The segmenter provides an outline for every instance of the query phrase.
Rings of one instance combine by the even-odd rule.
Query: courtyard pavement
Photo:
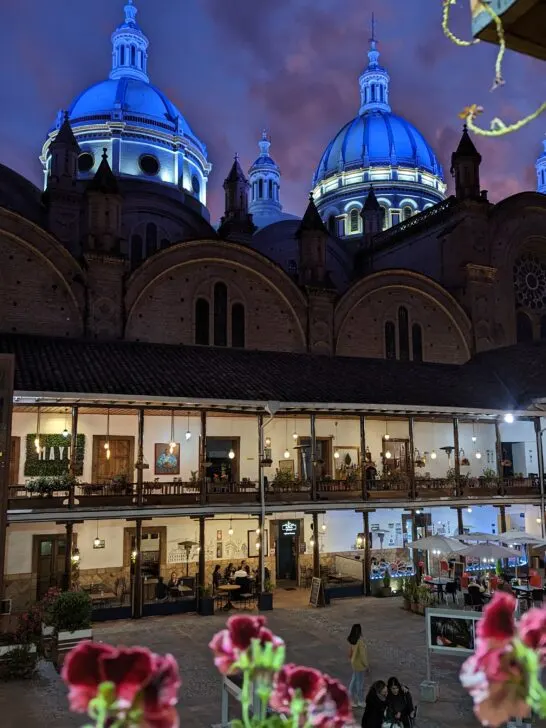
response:
[[[385,599],[365,598],[336,601],[322,610],[302,605],[306,594],[299,591],[280,594],[276,602],[279,606],[267,617],[271,628],[286,640],[288,661],[315,667],[347,683],[350,677],[346,636],[352,624],[361,622],[372,669],[366,684],[395,675],[410,688],[415,701],[419,702],[419,685],[426,675],[424,618],[401,610],[400,598]],[[214,667],[208,644],[215,632],[222,628],[226,618],[223,614],[207,618],[191,615],[150,618],[134,621],[114,622],[98,625],[94,631],[95,639],[116,644],[146,646],[158,653],[172,652],[178,661],[183,681],[180,698],[181,727],[204,728],[220,723],[220,707],[221,681]],[[38,675],[31,681],[0,683],[0,727],[5,728],[30,728],[44,724],[58,728],[70,728],[86,725],[85,717],[67,713],[66,690],[50,663],[41,663]],[[433,678],[440,682],[440,701],[434,704],[419,703],[418,728],[470,728],[479,725],[472,714],[471,702],[457,681],[461,658],[435,655],[432,659]],[[355,711],[355,722],[360,725],[361,711]]]

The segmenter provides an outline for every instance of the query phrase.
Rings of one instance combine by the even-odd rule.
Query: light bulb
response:
[[[321,527],[322,531],[325,532],[326,530],[326,525],[324,522]]]
[[[418,508],[415,512],[418,516],[421,512]]]
[[[474,434],[471,439],[474,444],[477,440],[477,438]]]
[[[138,552],[135,550],[133,550],[131,555],[132,555],[133,560],[134,559],[136,559]]]
[[[294,432],[292,436],[295,441],[298,440],[298,436],[299,437],[297,432]]]
[[[506,413],[504,416],[504,422],[508,424],[512,424],[514,421],[514,415],[511,413]]]
[[[235,453],[233,449],[230,449],[229,453],[228,454],[229,459],[233,460],[235,457]]]
[[[191,439],[192,435],[188,428],[185,434],[185,438],[188,442]]]
[[[260,549],[260,541],[257,541],[255,545],[256,546],[256,550],[259,551]]]
[[[285,459],[289,459],[290,457],[290,453],[287,448],[284,452],[284,457]]]
[[[265,447],[268,447],[268,449],[271,445],[271,439],[270,437],[266,437],[265,440]]]
[[[386,459],[390,459],[392,458],[392,454],[388,449],[385,453],[385,457]]]
[[[172,442],[169,444],[169,448],[170,454],[173,454],[175,450],[176,446],[176,443]]]
[[[542,521],[543,520],[539,517],[537,517],[536,520],[537,524],[540,524]]]
[[[385,433],[384,438],[384,440],[388,440],[390,439],[390,435],[387,433]]]
[[[34,441],[34,444],[36,448],[39,448],[40,446],[40,441],[38,437],[36,437]]]
[[[481,459],[482,456],[480,451],[477,451],[475,454],[476,459]]]
[[[260,527],[257,527],[255,533],[256,531],[256,535],[259,535],[260,533]]]
[[[107,440],[104,444],[104,446],[103,446],[105,450],[109,450],[109,441]]]
[[[334,457],[335,459],[339,459],[340,455],[339,451],[336,450],[334,453]]]
[[[106,452],[106,459],[109,460],[111,456],[111,452],[110,449],[107,449]]]
[[[430,458],[434,460],[435,459],[437,459],[437,454],[434,449],[430,454]]]
[[[69,433],[66,427],[65,427],[62,433],[62,435],[65,439],[66,438],[69,436]]]
[[[228,535],[231,536],[233,535],[233,529],[231,526],[228,530]]]
[[[100,546],[101,542],[99,538],[97,537],[96,536],[93,543],[95,548],[98,548]]]
[[[313,548],[315,543],[314,539],[312,538],[311,537],[309,544],[310,542],[310,547]]]
[[[468,507],[467,510],[468,513],[471,513],[472,512],[472,508],[470,507]]]

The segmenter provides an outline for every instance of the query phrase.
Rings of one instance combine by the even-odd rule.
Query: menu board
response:
[[[323,584],[321,578],[313,577],[312,579],[310,597],[309,602],[310,606],[321,607],[325,605],[324,593]]]

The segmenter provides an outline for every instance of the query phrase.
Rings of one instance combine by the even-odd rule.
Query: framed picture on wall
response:
[[[154,472],[157,475],[180,475],[180,445],[177,443],[172,453],[171,451],[169,443],[155,443]]]
[[[295,461],[292,459],[284,459],[279,461],[279,471],[282,473],[288,473],[294,477],[295,471]]]
[[[218,559],[222,559],[223,557],[223,544],[220,542],[217,543],[216,552],[216,558]]]
[[[255,530],[248,530],[248,543],[247,556],[250,558],[259,556],[259,551],[256,546],[256,544],[258,537]],[[266,558],[269,554],[269,536],[267,528],[264,532],[262,541],[264,549],[264,555]]]
[[[222,541],[222,530],[217,530],[217,541]]]

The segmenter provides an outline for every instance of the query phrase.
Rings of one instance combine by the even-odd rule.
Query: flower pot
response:
[[[411,605],[409,599],[403,599],[403,606],[404,610],[408,610],[409,612]]]
[[[69,652],[80,642],[86,640],[92,640],[92,629],[82,629],[71,632],[64,631],[58,632],[54,641],[53,656],[54,664],[60,669],[63,663],[65,655]]]
[[[258,595],[258,607],[260,611],[271,611],[273,608],[273,592],[265,592]]]
[[[390,597],[392,596],[392,591],[390,586],[386,587],[382,586],[379,591],[379,596],[383,598]]]
[[[411,602],[411,611],[414,613],[418,613],[418,603],[416,602]]]
[[[202,597],[199,599],[198,612],[201,616],[214,616],[214,599],[211,597]]]

